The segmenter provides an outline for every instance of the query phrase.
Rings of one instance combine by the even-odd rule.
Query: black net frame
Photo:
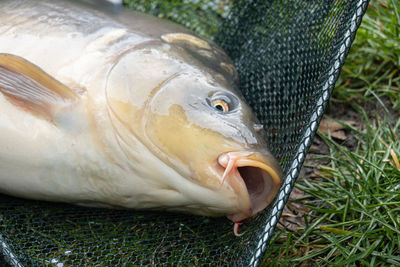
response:
[[[284,171],[284,182],[274,202],[263,212],[244,226],[245,234],[239,238],[233,236],[231,223],[223,218],[210,218],[158,212],[134,211],[120,211],[82,208],[64,204],[47,203],[19,199],[0,195],[0,249],[5,261],[14,266],[29,266],[48,265],[52,266],[87,265],[169,265],[174,262],[183,265],[222,265],[257,266],[261,260],[301,168],[347,54],[368,4],[368,0],[252,0],[236,0],[231,13],[222,25],[214,38],[232,58],[239,73],[241,90],[259,119],[266,126],[267,138],[272,152],[280,161]]]

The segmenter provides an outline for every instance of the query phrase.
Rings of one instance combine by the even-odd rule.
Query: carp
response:
[[[226,216],[235,223],[235,235],[241,222],[253,216],[268,206],[276,195],[281,185],[282,176],[279,164],[269,151],[262,134],[264,130],[238,90],[238,75],[229,57],[213,42],[197,36],[185,28],[150,16],[127,10],[115,14],[97,10],[78,2],[42,0],[2,0],[0,4],[0,192],[19,197],[97,207],[164,210],[210,216]]]

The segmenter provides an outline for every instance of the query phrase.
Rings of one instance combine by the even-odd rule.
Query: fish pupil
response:
[[[224,111],[224,109],[222,105],[218,104],[215,106],[216,109],[220,111]]]

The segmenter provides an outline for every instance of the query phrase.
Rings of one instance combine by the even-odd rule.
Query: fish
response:
[[[224,51],[211,41],[196,35],[187,29],[176,24],[130,10],[107,12],[77,1],[25,0],[3,0],[0,4],[0,193],[29,199],[69,203],[81,206],[130,209],[161,210],[207,216],[225,216],[233,222],[235,235],[239,235],[239,225],[266,208],[273,201],[282,183],[282,171],[278,162],[270,152],[264,137],[266,128],[259,122],[239,91],[238,74],[231,60]]]

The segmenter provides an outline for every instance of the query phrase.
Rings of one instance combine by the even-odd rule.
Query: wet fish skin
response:
[[[163,209],[212,216],[229,215],[235,222],[252,216],[271,202],[281,184],[281,170],[260,135],[259,123],[237,89],[237,74],[228,56],[212,42],[195,36],[189,31],[179,26],[131,11],[112,14],[92,10],[83,5],[66,1],[41,1],[5,0],[0,3],[0,54],[4,58],[0,62],[0,160],[0,192],[26,198],[74,203],[78,205],[144,209]],[[15,88],[6,87],[4,80],[11,77],[21,81],[20,74],[32,82],[40,85],[28,92],[28,98]],[[230,104],[230,112],[222,112],[211,106],[214,99],[223,99]],[[228,161],[237,163],[229,174],[219,160],[221,155],[232,155]],[[238,168],[246,168],[245,161],[255,169],[245,169],[249,177],[242,178]],[[56,80],[60,85],[51,84],[51,79]]]

